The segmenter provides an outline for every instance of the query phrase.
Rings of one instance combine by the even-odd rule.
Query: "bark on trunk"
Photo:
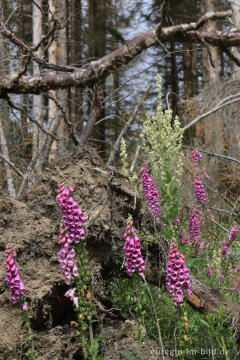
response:
[[[5,137],[3,126],[3,118],[1,113],[0,116],[0,145],[2,154],[7,161],[10,161],[8,150],[8,148]],[[7,164],[9,163],[5,162],[6,175],[7,185],[8,192],[11,197],[15,198],[16,196],[16,195],[13,178],[12,176],[11,167]]]
[[[79,69],[68,67],[64,67],[64,73],[58,73],[57,75],[49,74],[43,74],[34,78],[23,76],[16,82],[16,74],[0,78],[0,97],[6,96],[6,93],[33,93],[38,94],[45,91],[67,88],[74,86],[78,86],[82,88],[92,85],[100,80],[104,79],[123,65],[127,64],[144,50],[151,46],[158,44],[159,40],[163,42],[172,40],[176,41],[199,42],[207,43],[214,46],[223,46],[228,47],[240,45],[240,31],[234,32],[212,32],[200,31],[201,26],[205,24],[208,19],[221,19],[231,16],[231,11],[215,13],[207,14],[196,23],[184,24],[162,28],[157,27],[154,29],[138,35],[125,45],[98,60],[91,62],[83,68]],[[1,33],[17,46],[25,48],[26,53],[31,49],[14,35],[10,30],[6,29],[4,23],[0,22],[0,29]],[[52,67],[36,58],[33,59],[47,68]]]
[[[40,42],[42,37],[42,13],[40,9],[38,9],[42,7],[42,0],[35,0],[35,5],[34,2],[32,6],[33,16],[33,47]],[[32,117],[39,123],[43,126],[43,117],[42,110],[43,102],[42,95],[33,95],[32,112]],[[41,134],[37,125],[32,123],[32,157],[38,152],[39,144],[41,138]],[[33,64],[33,76],[37,76],[40,72],[38,64]],[[39,47],[38,51],[33,54],[42,59],[42,47]]]
[[[60,3],[55,0],[51,0],[49,3],[49,7],[52,13],[56,14],[55,17],[59,24],[61,24],[61,28],[58,33],[58,37],[54,40],[49,50],[49,59],[50,63],[56,64],[62,66],[67,65],[67,58],[66,27],[66,2],[64,1]],[[54,160],[57,155],[63,155],[65,152],[66,135],[66,131],[64,121],[62,116],[57,127],[57,131],[58,143],[54,140],[51,146],[51,150],[49,156],[49,160]],[[67,104],[67,90],[60,89],[51,93],[60,103],[64,110]],[[57,107],[55,101],[49,100],[49,122],[55,115],[57,122],[57,115],[56,117]]]

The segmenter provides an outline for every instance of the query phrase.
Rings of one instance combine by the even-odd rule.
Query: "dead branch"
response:
[[[37,125],[42,132],[50,136],[57,141],[58,140],[55,135],[54,135],[50,132],[43,128],[41,124],[40,124],[34,119],[21,107],[12,102],[9,96],[6,96],[6,100],[7,100],[9,106],[12,108],[21,112],[32,122]]]
[[[229,204],[233,209],[234,205],[230,200],[229,202],[229,199],[224,196],[217,190],[211,187],[207,184],[205,184],[205,187],[211,191],[216,194],[220,197],[228,204]],[[184,164],[183,167],[186,171],[187,173],[191,175],[192,179],[194,176],[193,174]]]
[[[141,144],[138,144],[136,149],[134,157],[132,163],[130,167],[129,173],[132,174],[134,170],[138,156],[141,148]]]
[[[93,107],[89,116],[87,122],[86,126],[83,128],[82,133],[79,139],[79,145],[85,145],[95,125],[96,121],[100,114],[102,110],[102,102],[98,89],[96,85],[94,85],[93,92],[94,96],[93,103]]]
[[[61,111],[64,121],[70,130],[70,137],[72,138],[73,142],[76,146],[78,146],[80,141],[78,137],[77,136],[75,129],[72,123],[68,118],[62,106],[56,98],[52,94],[48,93],[46,96],[50,99],[55,103],[57,108]]]
[[[35,153],[30,162],[24,174],[23,179],[18,192],[18,196],[21,196],[25,187],[29,182],[30,176],[33,171],[35,168],[38,161],[41,167],[44,161],[48,156],[52,143],[54,139],[52,136],[48,135],[50,129],[51,129],[51,133],[55,134],[59,125],[59,122],[61,118],[61,112],[59,111],[57,115],[58,116],[53,116],[48,123],[47,126],[45,138],[41,142],[38,152]],[[31,185],[33,185],[35,179],[33,178],[31,182]],[[37,174],[40,170],[38,167],[36,172]]]
[[[200,151],[201,152],[211,156],[217,157],[228,161],[231,160],[229,161],[238,162],[236,163],[240,164],[240,160],[237,159],[232,157],[223,155],[210,152],[205,150],[199,149]],[[190,146],[182,145],[183,148],[186,148],[191,150],[195,150],[195,148]]]
[[[227,54],[229,58],[239,66],[240,66],[240,60],[234,55],[230,49],[226,48],[223,49],[226,54]]]
[[[48,63],[42,59],[38,58],[38,57],[33,55],[33,52],[37,51],[38,49],[42,44],[44,42],[54,35],[54,34],[56,30],[57,24],[56,20],[53,20],[54,25],[53,26],[48,33],[44,36],[43,37],[39,43],[32,47],[31,47],[26,44],[20,39],[10,30],[8,29],[4,23],[0,21],[0,31],[2,35],[6,38],[7,38],[15,45],[22,49],[25,53],[29,54],[29,57],[34,61],[40,66],[43,68],[49,69],[57,71],[68,72],[73,72],[74,70],[75,69],[67,66],[61,66],[54,64]],[[16,74],[14,78],[17,78]]]
[[[16,173],[18,175],[21,177],[23,177],[24,176],[22,172],[17,168],[15,166],[12,162],[0,153],[0,158],[10,166]]]
[[[97,60],[91,62],[84,68],[79,69],[68,67],[59,68],[59,71],[69,71],[69,73],[63,73],[59,75],[42,74],[36,77],[26,76],[22,77],[17,83],[14,82],[15,76],[11,75],[0,79],[0,97],[4,97],[6,93],[31,93],[38,94],[44,91],[66,88],[77,86],[84,88],[87,86],[91,86],[98,81],[105,78],[122,66],[127,64],[144,50],[161,42],[173,40],[178,41],[202,42],[203,40],[209,44],[215,46],[228,47],[240,45],[240,32],[234,32],[230,31],[224,32],[219,31],[213,32],[203,32],[198,31],[199,27],[211,19],[225,19],[231,16],[231,11],[225,11],[207,14],[197,22],[193,23],[164,27],[159,30],[159,26],[151,30],[141,34],[135,37],[125,45]],[[14,33],[7,29],[4,24],[0,21],[0,27],[2,35],[6,37],[12,42],[23,49],[28,53],[31,52],[31,48],[25,44],[22,40],[18,39]],[[47,66],[47,64],[39,64],[43,66]]]
[[[222,108],[228,105],[230,105],[236,102],[240,101],[240,93],[237,94],[233,95],[232,95],[221,100],[217,105],[207,112],[197,117],[188,124],[187,125],[183,127],[183,132],[184,132],[191,127],[204,118],[205,118],[221,109]],[[234,98],[233,99],[233,100],[230,99]],[[228,101],[229,100],[231,101]]]

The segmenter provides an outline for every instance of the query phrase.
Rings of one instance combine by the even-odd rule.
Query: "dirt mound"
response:
[[[4,268],[4,251],[6,243],[11,242],[17,253],[17,261],[21,277],[25,285],[33,311],[32,326],[34,330],[36,348],[39,355],[37,359],[60,359],[69,358],[78,352],[78,346],[74,338],[74,330],[70,328],[69,323],[74,316],[71,302],[63,295],[68,287],[65,283],[59,269],[57,258],[59,247],[57,243],[61,214],[55,201],[56,195],[58,178],[56,174],[55,166],[59,167],[67,185],[72,185],[75,189],[73,196],[87,217],[87,244],[91,259],[97,264],[104,264],[122,245],[122,236],[128,213],[132,214],[137,223],[141,217],[140,209],[141,205],[140,199],[136,197],[134,189],[130,182],[119,174],[113,169],[105,169],[102,161],[93,149],[87,147],[76,152],[70,157],[58,161],[49,165],[44,171],[39,181],[31,191],[23,197],[15,200],[8,198],[0,200],[0,332],[1,336],[0,347],[0,360],[17,359],[21,353],[21,345],[24,339],[18,305],[11,305],[9,291],[4,282],[5,277]]]

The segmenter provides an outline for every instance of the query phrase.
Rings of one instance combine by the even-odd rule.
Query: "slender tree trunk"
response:
[[[6,160],[10,161],[9,155],[8,152],[8,148],[5,137],[3,126],[3,118],[1,113],[0,116],[0,145],[2,154],[6,159]],[[6,176],[7,182],[7,186],[8,192],[11,197],[16,197],[16,194],[13,179],[11,170],[10,166],[6,163],[5,162]]]
[[[66,18],[67,10],[65,1],[49,0],[49,8],[51,12],[55,14],[55,18],[56,18],[59,24],[61,24],[61,29],[59,30],[57,38],[53,42],[49,49],[49,62],[59,65],[67,65],[67,43]],[[66,142],[67,138],[64,120],[61,117],[58,127],[57,131],[58,143],[54,140],[52,144],[51,149],[49,156],[49,159],[52,160],[56,158],[56,156],[62,156],[66,151]],[[51,93],[61,104],[64,109],[66,109],[67,101],[67,90],[58,90]],[[51,100],[49,100],[49,119],[50,121],[54,115],[57,122],[56,112],[57,108],[55,103]]]
[[[89,56],[96,59],[100,58],[105,55],[106,39],[105,40],[106,34],[105,28],[106,24],[106,0],[89,0]],[[103,157],[106,150],[106,146],[105,142],[106,138],[106,128],[105,121],[104,121],[97,125],[93,137],[100,141],[99,150],[103,153]],[[102,117],[104,117],[104,111],[102,111]]]
[[[202,50],[202,64],[203,78],[206,88],[210,87],[209,94],[209,98],[211,95],[214,99],[213,93],[212,84],[219,80],[218,63],[218,48],[210,46],[206,44]],[[216,144],[217,139],[221,139],[216,135],[216,129],[212,125],[211,121],[204,121],[196,125],[196,135],[201,138],[209,148],[216,151],[216,147],[212,148],[213,145]],[[214,12],[215,8],[214,0],[202,0],[200,4],[200,10],[202,15],[208,12]],[[204,27],[205,30],[210,32],[212,31],[216,31],[216,21],[209,21]],[[218,122],[221,129],[218,129],[221,133],[223,125],[223,122]],[[222,146],[219,143],[218,146]]]
[[[35,0],[35,5],[34,2],[32,6],[33,18],[33,45],[37,44],[41,41],[42,35],[42,12],[38,9],[42,7],[42,0]],[[32,116],[38,123],[43,124],[43,117],[42,110],[43,102],[42,95],[33,95],[32,106]],[[38,152],[39,144],[41,138],[41,134],[37,125],[32,123],[32,157]],[[33,68],[33,76],[38,75],[39,71],[39,67],[35,62]],[[37,52],[34,55],[42,59],[42,47],[41,46]]]
[[[10,161],[9,155],[8,148],[4,132],[4,119],[2,113],[0,113],[0,147],[2,155],[6,158],[6,160]],[[7,185],[8,192],[11,197],[16,197],[16,195],[14,183],[12,175],[11,167],[5,162],[4,164],[5,166]],[[6,49],[3,42],[4,40],[1,34],[0,35],[0,59],[5,59],[5,58],[7,54]],[[2,74],[6,73],[7,61],[1,61],[0,64],[0,74]],[[3,2],[4,1],[0,0],[0,11],[2,15],[3,6]],[[1,106],[3,106],[2,101],[1,102]],[[6,107],[4,107],[5,112],[6,111]]]
[[[207,49],[205,45],[202,50],[202,58],[203,74],[203,78],[205,83],[210,81],[215,82],[218,80],[218,50],[216,47],[208,46]],[[202,15],[206,14],[208,12],[213,12],[215,11],[215,7],[214,0],[201,0],[200,6],[200,10]],[[214,21],[210,21],[205,25],[205,29],[210,32],[212,31],[216,31],[216,22]]]
[[[80,68],[82,57],[82,21],[83,23],[82,14],[82,7],[81,0],[72,0],[71,5],[71,64],[74,66],[79,66]],[[69,108],[71,115],[71,120],[74,125],[79,133],[82,129],[82,90],[77,87],[72,87],[70,91],[71,97],[71,102]]]
[[[238,158],[240,149],[240,140],[239,123],[240,119],[239,110],[239,106],[234,104],[230,108],[227,114],[226,113],[227,118],[227,122],[226,124],[228,128],[230,136],[230,147],[229,151],[231,155]],[[240,91],[239,83],[240,77],[240,67],[233,61],[232,68],[232,79],[234,82],[234,87],[232,87],[231,92],[232,93],[236,91]],[[231,2],[232,12],[232,21],[238,30],[240,27],[240,5],[238,5],[236,0],[236,2]],[[239,48],[235,47],[231,49],[234,56],[240,61],[240,52]]]
[[[179,92],[178,83],[178,73],[176,57],[174,53],[173,53],[175,50],[175,46],[174,42],[171,42],[170,44],[171,56],[171,74],[170,78],[171,86],[171,108],[173,111],[173,120],[178,113]]]
[[[240,5],[234,2],[231,2],[232,12],[232,21],[233,23],[236,27],[238,30],[240,27]],[[240,67],[234,62],[233,61],[232,72],[232,80],[239,80],[240,78]],[[234,47],[232,50],[232,52],[240,61],[240,52],[239,48]]]

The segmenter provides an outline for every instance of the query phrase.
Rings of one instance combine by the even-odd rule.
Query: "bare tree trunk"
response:
[[[202,56],[203,74],[203,78],[205,83],[210,81],[215,83],[218,79],[218,49],[215,47],[209,46],[206,44],[202,50]],[[208,12],[214,12],[215,9],[214,0],[202,0],[200,6],[201,14],[204,14]],[[205,26],[205,30],[211,32],[217,31],[216,30],[216,22],[214,21],[209,21]]]
[[[10,161],[7,144],[4,132],[3,123],[4,118],[3,117],[2,113],[0,113],[0,147],[2,155],[4,156],[6,160]],[[8,192],[11,197],[16,197],[16,195],[14,183],[11,170],[11,168],[5,161],[5,169],[6,173],[7,185]],[[2,61],[2,59],[5,59],[6,53],[6,49],[4,46],[3,40],[4,40],[2,35],[0,35],[0,60],[1,58],[0,67],[0,73],[2,74],[7,71],[6,69],[7,63],[6,61]],[[3,4],[2,0],[0,0],[0,12],[2,13]],[[5,107],[4,111],[7,108]]]
[[[71,66],[80,66],[82,58],[82,21],[83,23],[82,14],[82,7],[81,0],[72,0],[71,5],[71,50],[70,48],[71,54]],[[71,102],[69,111],[71,114],[71,120],[78,132],[81,132],[82,128],[82,90],[77,87],[72,87],[70,91],[71,97]]]
[[[0,145],[2,154],[6,159],[6,160],[10,161],[9,155],[8,153],[8,149],[4,133],[4,130],[2,125],[3,119],[2,114],[0,114]],[[13,179],[11,169],[9,165],[5,162],[6,175],[7,181],[7,186],[8,192],[11,197],[16,197],[16,194]]]
[[[89,45],[89,58],[93,57],[95,59],[101,58],[105,55],[106,41],[106,29],[105,31],[106,24],[106,0],[99,0],[97,1],[93,0],[89,0],[89,40],[88,38]],[[105,120],[95,127],[94,138],[98,140],[100,144],[99,147],[99,151],[101,151],[103,157],[105,156],[106,146],[106,129]],[[100,115],[104,118],[104,109]],[[91,106],[89,106],[89,111],[91,111]],[[104,82],[101,83],[104,84]]]
[[[38,9],[42,7],[42,0],[35,0],[32,6],[33,18],[33,47],[40,42],[42,37],[42,12]],[[43,102],[42,95],[33,95],[32,110],[32,116],[38,123],[43,124],[42,108]],[[37,125],[32,123],[32,156],[34,157],[38,151],[41,134]],[[39,71],[39,65],[35,63],[33,66],[33,76],[38,75]],[[39,47],[38,51],[33,54],[42,59],[42,47]]]
[[[49,0],[49,8],[51,13],[55,14],[55,17],[59,24],[61,24],[61,28],[58,33],[57,39],[55,39],[49,49],[49,62],[54,64],[61,65],[67,65],[67,46],[66,41],[67,35],[65,23],[66,23],[66,13],[67,15],[66,3],[65,1],[59,2],[56,0]],[[49,156],[50,161],[51,160],[55,159],[57,155],[63,155],[66,150],[66,143],[65,139],[67,139],[65,126],[63,118],[61,118],[59,123],[57,132],[57,136],[59,140],[58,143],[54,140],[52,144],[51,149]],[[62,107],[65,109],[67,104],[67,90],[62,90],[53,91],[51,94],[60,102]],[[56,116],[56,104],[51,100],[49,100],[49,120],[51,120],[53,116]],[[57,116],[56,119],[57,122]]]
[[[234,105],[230,106],[229,112],[225,115],[227,115],[227,126],[229,130],[230,136],[230,154],[235,157],[239,158],[240,142],[239,123],[240,119],[239,110],[239,106]],[[240,67],[233,61],[232,70],[232,80],[235,81],[234,85],[231,90],[232,92],[239,91],[240,69]],[[232,22],[239,30],[240,26],[240,3],[238,6],[237,2],[231,2],[232,12]],[[235,47],[231,49],[233,54],[239,61],[240,59],[240,52],[239,48]]]
[[[232,12],[232,21],[233,23],[236,27],[238,30],[240,27],[240,4],[238,5],[237,3],[233,2],[231,2]],[[238,65],[234,62],[233,61],[232,74],[232,80],[239,80],[240,78],[240,69]],[[240,61],[240,52],[238,48],[234,47],[232,50],[233,55],[239,59]]]
[[[210,105],[215,103],[217,97],[215,95],[215,85],[212,84],[216,83],[219,79],[218,62],[218,51],[217,47],[213,47],[206,44],[205,45],[202,50],[202,57],[203,77],[205,84],[205,91],[208,92],[208,101],[207,101]],[[220,118],[216,120],[215,126],[212,126],[212,122],[206,120],[204,121],[196,127],[198,133],[201,137],[204,133],[204,142],[207,147],[211,150],[218,153],[222,153],[224,145],[222,141],[222,135],[224,131],[224,126],[223,119]],[[215,0],[202,0],[200,7],[201,13],[204,14],[210,12],[214,12],[215,8]],[[208,21],[205,26],[205,30],[211,32],[216,32],[216,21]],[[211,168],[214,168],[215,164],[215,159],[211,158]]]

